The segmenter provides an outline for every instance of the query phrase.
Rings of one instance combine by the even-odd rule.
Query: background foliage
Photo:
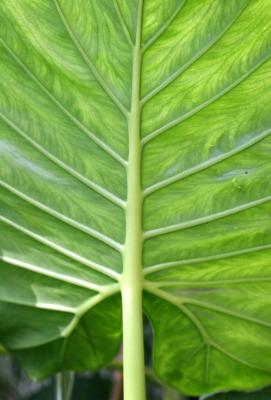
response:
[[[8,355],[3,355],[0,359],[0,400],[53,400],[55,396],[55,382],[52,377],[43,382],[39,383],[35,383],[28,378],[20,367],[16,359]],[[122,375],[119,369],[113,368],[114,364],[118,365],[118,360],[116,363],[112,363],[112,368],[106,368],[96,373],[89,372],[82,374],[76,374],[72,400],[122,400]],[[147,380],[148,400],[270,400],[271,396],[271,388],[267,388],[261,391],[253,393],[241,393],[235,392],[204,396],[200,398],[194,397],[186,397],[163,385],[150,373],[151,369],[152,335],[149,324],[145,321],[145,349],[147,365]]]

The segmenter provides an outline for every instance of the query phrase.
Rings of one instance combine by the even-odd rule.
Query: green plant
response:
[[[0,172],[1,181],[0,290],[0,342],[19,358],[31,377],[41,378],[61,370],[95,370],[107,364],[116,354],[122,334],[121,309],[123,314],[124,382],[125,400],[141,400],[145,399],[142,308],[151,321],[155,335],[154,369],[158,377],[180,391],[196,395],[226,389],[252,389],[270,383],[271,361],[270,273],[271,235],[270,211],[271,189],[271,117],[271,0],[153,0],[55,0],[2,0],[0,5],[1,25],[1,107]]]

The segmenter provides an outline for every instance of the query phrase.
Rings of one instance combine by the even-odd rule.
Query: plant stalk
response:
[[[143,242],[142,227],[142,199],[141,176],[141,136],[140,132],[141,126],[140,85],[141,65],[141,25],[143,9],[143,0],[139,0],[138,5],[138,15],[136,41],[133,54],[133,67],[132,90],[131,111],[129,115],[129,155],[127,171],[127,188],[128,186],[126,217],[126,238],[123,259],[123,264],[124,268],[121,283],[123,315],[123,352],[124,374],[124,400],[146,400],[145,382],[143,325],[142,302],[143,281],[142,264],[142,246]]]
[[[75,376],[73,372],[62,372],[57,374],[56,373],[55,382],[55,386],[56,390],[55,393],[55,399],[58,400],[71,400],[74,383],[74,376]]]

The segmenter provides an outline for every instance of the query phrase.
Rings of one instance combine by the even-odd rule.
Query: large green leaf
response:
[[[62,369],[96,369],[106,364],[116,353],[121,335],[121,317],[120,294],[124,255],[124,278],[129,277],[131,286],[139,279],[144,268],[144,309],[154,328],[154,368],[159,378],[183,392],[197,394],[232,388],[238,389],[259,387],[271,381],[271,206],[271,0],[144,0],[102,0],[2,0],[0,5],[1,21],[1,81],[0,104],[1,111],[0,166],[1,191],[0,280],[0,342],[18,356],[32,377],[42,377]],[[123,296],[124,309],[130,300]]]

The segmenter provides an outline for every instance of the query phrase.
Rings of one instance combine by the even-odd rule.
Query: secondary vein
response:
[[[176,224],[163,227],[151,230],[145,231],[144,235],[144,239],[147,239],[159,236],[165,234],[180,231],[189,228],[197,226],[230,216],[249,209],[268,202],[271,201],[271,195],[263,198],[252,201],[248,203],[242,204],[233,208],[229,209],[216,213],[208,215],[204,217],[198,218],[194,220],[187,221]]]
[[[101,273],[117,281],[119,280],[120,274],[104,266],[89,260],[68,249],[65,248],[26,228],[5,217],[0,216],[0,221],[10,226],[16,230],[19,231],[27,236],[51,249],[52,249],[68,258],[78,262],[81,264]]]
[[[16,196],[20,198],[37,208],[51,215],[58,220],[65,223],[82,232],[92,237],[116,250],[121,253],[123,246],[121,243],[117,242],[113,239],[99,232],[94,229],[82,224],[50,207],[44,204],[37,200],[32,198],[26,194],[21,192],[12,186],[3,181],[0,180],[0,186],[4,187],[7,190],[11,192]]]
[[[159,85],[144,96],[141,100],[142,104],[146,104],[149,100],[155,96],[168,86],[179,77],[185,71],[203,56],[223,37],[242,14],[247,7],[246,4],[236,15],[234,19],[230,21],[220,33],[217,37],[205,46],[189,60],[175,71]]]
[[[220,155],[207,160],[186,170],[158,182],[148,187],[144,191],[144,196],[145,198],[151,194],[174,183],[178,182],[182,180],[206,169],[232,157],[238,154],[255,145],[271,135],[271,127],[257,134],[254,134],[252,138],[246,142],[236,147],[231,150]]]
[[[198,113],[225,95],[231,90],[239,85],[243,82],[266,62],[270,59],[271,55],[270,53],[264,57],[249,70],[244,74],[227,86],[222,90],[216,94],[186,113],[166,123],[152,132],[146,135],[142,140],[142,144],[144,145],[152,140],[157,137],[190,118]]]
[[[86,53],[84,49],[75,35],[62,9],[60,5],[58,0],[53,0],[60,17],[70,37],[76,48],[85,62],[96,79],[100,85],[107,94],[111,99],[123,115],[127,118],[128,116],[128,111],[115,94],[108,85],[104,78],[101,75],[93,63],[89,58]]]

